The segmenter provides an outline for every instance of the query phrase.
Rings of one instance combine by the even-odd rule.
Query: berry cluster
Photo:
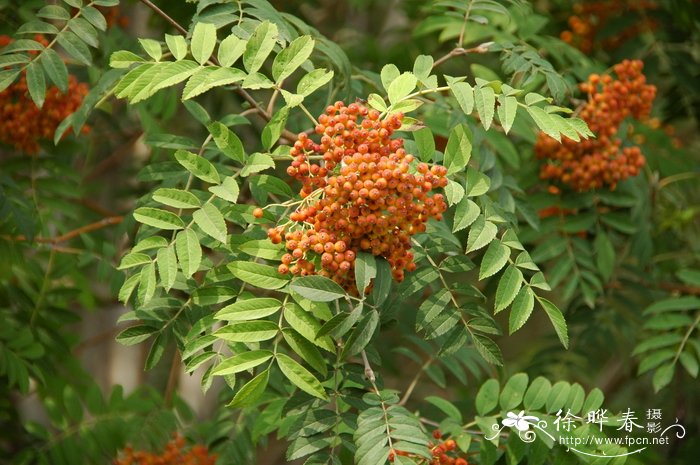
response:
[[[653,30],[656,26],[655,20],[644,17],[644,21],[638,21],[626,27],[614,35],[605,38],[598,43],[597,36],[609,19],[616,18],[627,12],[638,12],[657,8],[656,2],[645,0],[626,1],[612,0],[604,0],[574,4],[573,9],[574,14],[567,19],[569,29],[561,32],[560,37],[563,41],[576,47],[584,53],[591,53],[597,45],[606,50],[617,48],[624,42],[646,30]]]
[[[26,79],[26,73],[23,73],[19,80],[0,93],[0,142],[13,146],[18,150],[31,154],[39,151],[38,139],[52,139],[55,131],[59,124],[68,116],[77,110],[88,91],[86,84],[78,82],[74,76],[69,76],[68,90],[64,95],[55,85],[47,88],[43,106],[40,110],[34,103],[29,94]],[[0,48],[12,42],[12,38],[5,36],[0,36]],[[34,39],[45,46],[49,43],[44,37],[38,36]],[[85,126],[84,131],[89,130]]]
[[[284,242],[289,253],[285,254],[279,272],[305,275],[317,273],[333,279],[351,292],[354,287],[354,264],[357,253],[364,251],[386,258],[390,265],[394,280],[403,281],[405,271],[413,271],[416,267],[411,250],[411,236],[424,231],[429,218],[440,220],[447,207],[443,194],[430,195],[433,190],[447,186],[446,167],[417,162],[403,147],[403,139],[390,137],[402,125],[403,115],[399,113],[382,118],[378,111],[369,109],[360,103],[335,102],[319,118],[314,132],[321,137],[319,144],[305,133],[300,134],[291,151],[293,160],[286,173],[303,183],[300,193],[303,200],[290,216],[291,226],[271,228],[267,234],[274,243]]]
[[[209,454],[207,447],[200,445],[195,445],[188,450],[185,450],[186,445],[183,437],[176,433],[172,440],[168,442],[162,454],[158,455],[145,451],[135,451],[129,447],[125,448],[121,458],[114,460],[113,465],[215,465],[217,458],[217,454]]]
[[[468,461],[462,457],[455,457],[457,447],[456,443],[453,439],[449,439],[442,441],[442,433],[438,430],[434,430],[432,435],[439,442],[435,444],[430,441],[429,446],[431,448],[432,458],[428,465],[469,465]],[[388,458],[389,462],[394,462],[396,456],[404,456],[418,458],[415,454],[400,450],[400,441],[395,444],[397,448],[391,451]]]
[[[578,142],[565,138],[560,143],[544,134],[540,134],[535,146],[535,152],[538,158],[547,160],[540,169],[540,177],[545,180],[556,180],[578,191],[597,189],[607,185],[612,191],[619,181],[638,174],[645,161],[638,146],[622,147],[622,140],[617,134],[623,120],[629,116],[639,120],[648,117],[656,91],[655,86],[647,84],[645,77],[642,73],[643,63],[638,60],[626,60],[613,67],[618,79],[614,79],[609,75],[600,76],[596,74],[589,76],[588,82],[580,84],[580,89],[588,94],[588,100],[579,115],[595,134],[596,138]]]

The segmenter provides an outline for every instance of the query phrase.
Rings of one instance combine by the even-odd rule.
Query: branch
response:
[[[374,384],[376,380],[375,374],[369,362],[365,351],[363,349],[361,353],[361,354],[364,366],[364,369],[365,375],[372,384],[374,385]],[[376,391],[377,390],[376,386],[374,386]]]
[[[486,42],[474,47],[467,49],[460,46],[452,50],[448,53],[442,57],[436,60],[433,64],[433,69],[454,57],[471,53],[486,53],[490,50],[487,49],[494,43],[492,42]]]
[[[176,29],[181,33],[186,36],[188,31],[185,29],[178,23],[157,6],[149,0],[140,0],[143,4],[152,9],[153,11],[164,19]]]
[[[37,237],[33,239],[34,242],[41,243],[54,244],[52,245],[63,243],[83,234],[90,232],[112,225],[120,224],[124,218],[123,216],[112,216],[78,228],[60,236],[53,238],[49,238]],[[13,237],[3,236],[3,238],[18,242],[28,241],[29,239],[23,235]]]

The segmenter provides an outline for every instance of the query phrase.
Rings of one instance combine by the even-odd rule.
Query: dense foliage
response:
[[[190,0],[186,2],[97,0],[0,1],[0,319],[0,464],[385,464],[692,463],[698,452],[700,331],[700,210],[698,2],[690,1],[601,2],[461,0],[344,1]],[[150,373],[129,390],[108,380],[85,358],[99,343],[115,340],[122,345],[145,347],[143,359],[129,360]],[[187,405],[196,397],[180,388],[181,370],[198,381],[209,407]],[[668,444],[643,446],[614,439],[663,435]],[[87,331],[81,321],[106,321],[104,332]],[[566,443],[564,437],[586,438],[584,445]]]

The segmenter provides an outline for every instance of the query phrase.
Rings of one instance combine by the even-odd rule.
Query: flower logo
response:
[[[512,412],[507,412],[507,418],[503,419],[502,422],[503,425],[509,427],[515,427],[518,431],[523,432],[528,431],[530,426],[534,424],[531,422],[538,422],[540,418],[533,416],[528,416],[524,415],[526,411],[522,410],[517,415]]]

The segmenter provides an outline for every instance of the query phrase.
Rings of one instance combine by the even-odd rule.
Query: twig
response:
[[[675,292],[686,295],[700,296],[700,287],[675,283],[667,282],[653,283],[645,281],[639,281],[639,283],[648,288],[652,288],[656,286],[661,289],[671,292]],[[612,281],[605,286],[609,288],[621,290],[625,288],[621,282],[617,281]]]
[[[177,22],[149,0],[139,0],[144,4],[150,8],[156,13],[164,19],[176,29],[181,33],[186,36],[188,31],[181,26]]]
[[[172,406],[172,400],[174,392],[177,386],[178,377],[180,370],[181,362],[180,351],[176,348],[175,349],[170,369],[167,382],[166,389],[164,396],[165,405],[169,407]]]
[[[365,375],[370,382],[374,385],[374,384],[376,380],[375,374],[369,362],[365,351],[363,349],[361,353],[361,354],[364,366],[364,371]],[[376,387],[375,385],[375,389],[376,391]]]
[[[432,363],[434,360],[432,357],[426,361],[420,368],[412,380],[401,399],[398,405],[404,406],[407,402],[415,389],[420,378],[425,369],[427,369]]]
[[[486,53],[490,50],[487,49],[494,43],[492,42],[486,42],[474,47],[467,49],[460,46],[452,50],[448,53],[442,57],[436,60],[433,64],[433,69],[452,58],[458,56],[471,53]]]
[[[54,238],[49,238],[37,237],[32,240],[35,242],[41,243],[56,244],[63,243],[83,234],[109,226],[121,223],[123,220],[123,216],[114,216],[112,217],[108,217],[93,223],[86,225]],[[27,241],[27,236],[22,235],[11,237],[3,236],[3,238],[18,242]]]

